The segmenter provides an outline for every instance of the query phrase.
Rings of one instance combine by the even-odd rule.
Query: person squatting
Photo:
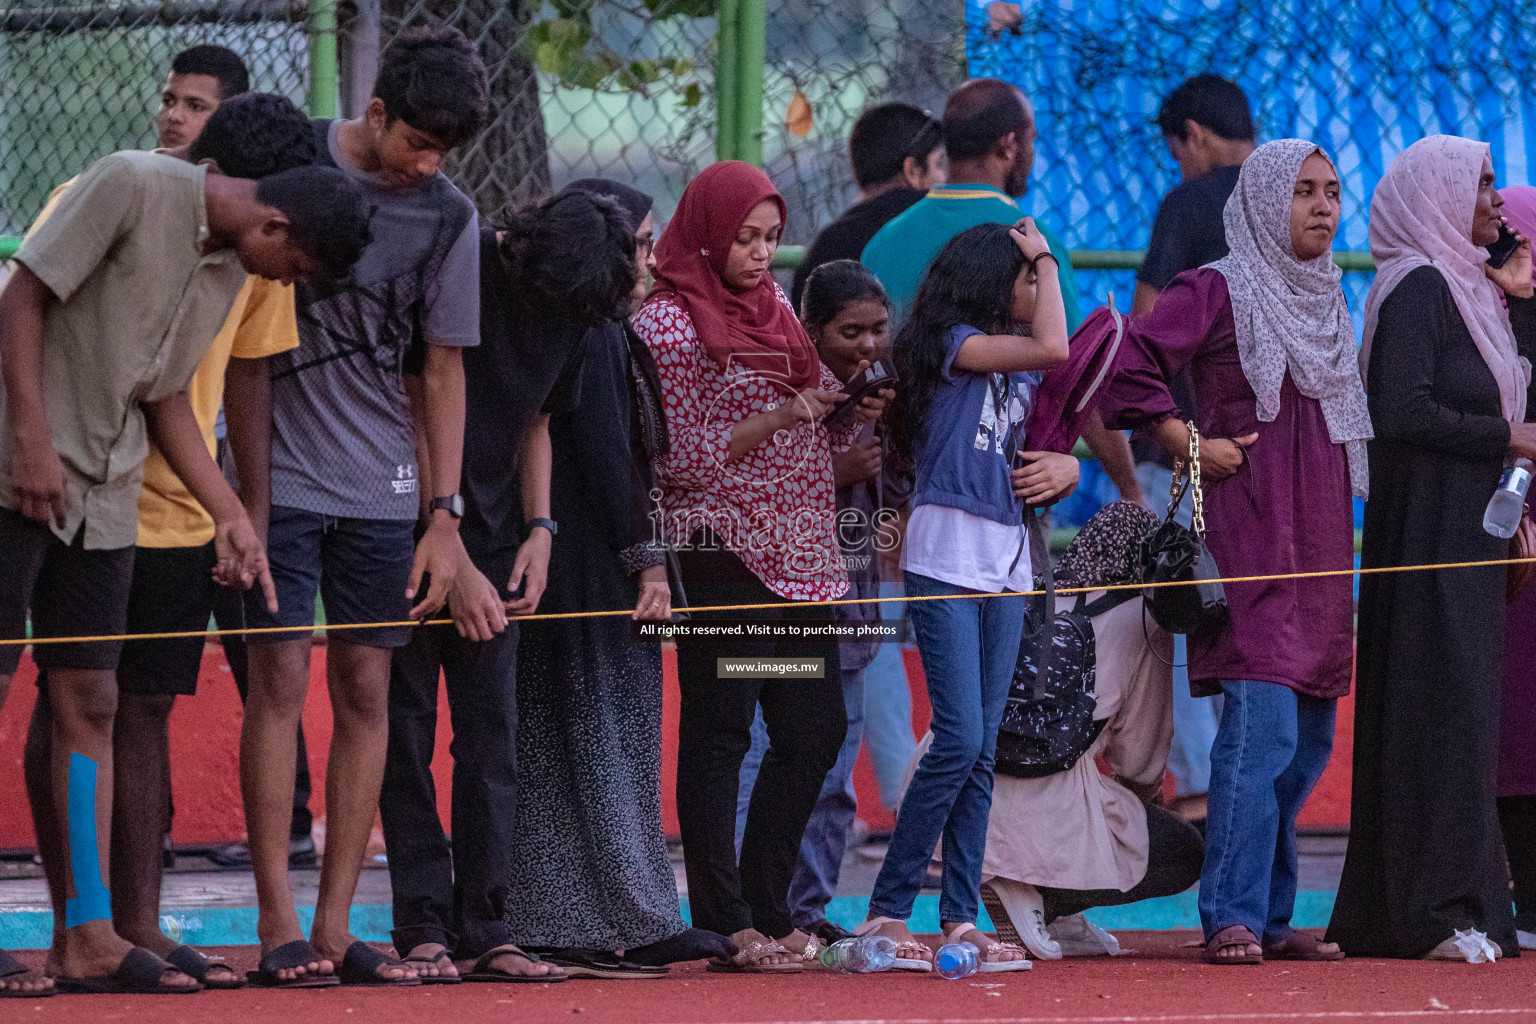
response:
[[[1441,135],[1415,142],[1390,166],[1370,205],[1376,272],[1361,353],[1331,255],[1342,190],[1328,152],[1308,140],[1256,141],[1241,89],[1203,74],[1168,97],[1158,122],[1185,181],[1162,201],[1131,319],[1082,308],[1065,248],[1020,206],[1034,162],[1035,114],[1014,85],[977,79],[951,95],[940,119],[897,102],[866,110],[849,140],[859,200],[816,238],[787,295],[771,274],[788,207],[765,173],[740,161],[713,164],[691,180],[659,238],[650,196],[616,180],[584,179],[486,222],[440,167],[487,122],[487,71],[462,33],[433,27],[402,33],[383,52],[371,101],[351,120],[310,120],[285,98],[252,91],[240,56],[206,44],[177,55],[162,85],[155,151],[112,153],[57,188],[19,248],[0,305],[0,639],[36,643],[39,695],[25,747],[25,780],[54,911],[53,943],[40,973],[0,950],[0,998],[74,993],[651,979],[688,960],[725,973],[799,974],[849,934],[890,939],[896,971],[933,972],[934,951],[907,927],[938,847],[943,938],[974,946],[982,973],[1118,948],[1082,911],[1199,888],[1206,961],[1222,965],[1359,956],[1510,957],[1536,941],[1536,789],[1528,698],[1499,726],[1501,694],[1531,694],[1527,671],[1504,668],[1504,568],[1362,582],[1357,643],[1349,576],[1227,589],[1225,620],[1189,635],[1188,687],[1173,688],[1174,636],[1146,622],[1138,545],[1160,523],[1173,460],[1197,455],[1207,546],[1229,576],[1350,569],[1352,497],[1368,496],[1362,556],[1366,567],[1501,559],[1504,549],[1475,519],[1512,457],[1536,459],[1536,427],[1526,423],[1536,197],[1497,188],[1488,145]],[[162,853],[170,825],[169,717],[176,695],[195,693],[204,637],[132,638],[205,629],[211,614],[228,630],[223,647],[245,703],[238,761],[248,840],[217,855],[254,872],[261,960],[248,978],[158,930]],[[1039,575],[1083,589],[1096,643],[1095,739],[1070,763],[1033,778],[994,770]],[[1351,839],[1336,911],[1324,939],[1291,928],[1297,885],[1296,817],[1332,753],[1335,707],[1358,678]],[[303,929],[287,873],[314,860],[302,729],[317,597],[325,603],[330,708],[325,853],[312,925]],[[863,922],[849,933],[826,918],[854,821],[853,764],[864,744],[897,822]],[[1093,517],[1054,567],[1030,534],[1078,482],[1076,439],[1087,437],[1125,498]],[[662,828],[661,636],[680,640],[677,801],[693,926],[684,923]],[[356,939],[347,925],[375,816],[383,816],[397,957]],[[911,735],[908,685],[876,598],[904,594],[933,714],[927,736]],[[442,829],[431,770],[441,676],[454,735],[451,829]],[[1088,402],[1067,408],[1101,343],[1122,335]],[[725,673],[727,659],[815,663],[817,673]],[[1160,797],[1169,764],[1205,816],[1174,813]],[[23,650],[0,645],[0,702]],[[1536,628],[1536,607],[1515,602],[1509,635]],[[1519,243],[1497,268],[1486,252],[1503,231]],[[446,609],[453,627],[413,625]],[[976,927],[984,903],[999,934]]]

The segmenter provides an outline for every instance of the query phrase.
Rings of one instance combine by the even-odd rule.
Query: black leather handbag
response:
[[[1046,583],[1044,600],[1027,614],[1009,694],[998,733],[994,770],[1013,777],[1036,778],[1064,771],[1075,765],[1093,745],[1105,723],[1095,720],[1096,647],[1091,617],[1134,597],[1134,591],[1112,592],[1089,605],[1081,594],[1070,611],[1057,613],[1049,553],[1037,520],[1032,517],[1030,535],[1033,564],[1038,573],[1042,566]]]
[[[1161,628],[1173,634],[1191,634],[1223,626],[1228,611],[1219,568],[1204,541],[1205,528],[1199,458],[1200,435],[1191,421],[1189,458],[1176,461],[1168,516],[1143,539],[1141,546],[1142,581],[1150,585],[1142,591],[1147,611]],[[1191,491],[1193,504],[1191,528],[1185,528],[1173,518],[1187,489]]]

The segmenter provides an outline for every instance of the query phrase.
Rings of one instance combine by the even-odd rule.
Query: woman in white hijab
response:
[[[1371,206],[1370,243],[1379,270],[1367,300],[1363,357],[1376,438],[1370,445],[1371,500],[1366,509],[1362,563],[1366,567],[1494,560],[1507,557],[1507,543],[1483,531],[1481,517],[1508,459],[1536,457],[1536,427],[1524,422],[1530,369],[1520,353],[1536,340],[1536,313],[1528,242],[1499,271],[1488,267],[1485,246],[1497,240],[1502,219],[1488,144],[1436,135],[1413,144],[1394,162],[1377,187]],[[1330,934],[1351,955],[1477,960],[1518,951],[1495,801],[1506,567],[1492,566],[1363,576],[1360,591],[1351,836]]]
[[[1351,493],[1364,495],[1367,479],[1365,442],[1372,434],[1357,365],[1354,332],[1330,251],[1340,212],[1338,173],[1313,142],[1288,138],[1264,144],[1248,157],[1223,215],[1230,256],[1212,265],[1178,276],[1128,332],[1127,354],[1100,407],[1109,425],[1149,430],[1175,454],[1187,453],[1189,410],[1179,410],[1167,390],[1168,377],[1188,367],[1195,385],[1208,544],[1224,576],[1247,576],[1350,569],[1353,558]],[[1228,620],[1219,630],[1189,637],[1190,685],[1195,696],[1224,693],[1224,708],[1212,757],[1206,854],[1198,898],[1209,962],[1234,965],[1270,959],[1337,960],[1341,951],[1289,926],[1298,882],[1294,821],[1332,752],[1336,698],[1349,692],[1353,655],[1351,583],[1345,575],[1227,586]]]

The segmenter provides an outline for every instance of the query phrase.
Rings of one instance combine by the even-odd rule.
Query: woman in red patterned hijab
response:
[[[815,346],[782,295],[768,270],[785,222],[786,203],[763,171],[743,162],[732,161],[713,164],[690,182],[656,249],[656,284],[648,301],[666,297],[686,309],[707,353],[723,369],[729,370],[733,360],[744,370],[781,381],[796,392],[818,384],[820,365]]]

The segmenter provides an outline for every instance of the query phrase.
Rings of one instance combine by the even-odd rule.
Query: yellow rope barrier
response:
[[[230,630],[204,630],[96,636],[0,639],[0,646],[9,645],[79,643],[220,636],[329,632],[351,630],[453,624],[451,619],[365,623],[246,628]],[[1534,563],[1536,558],[1522,558],[1400,566],[1343,569],[1228,577],[1216,580],[1224,585],[1241,583],[1424,571]],[[1002,596],[1040,596],[1044,590],[992,594],[905,596],[794,602],[795,607],[829,607],[854,604],[892,603]],[[634,610],[627,609],[537,614],[515,617],[512,621],[523,622],[625,616],[632,616]],[[1056,589],[1055,594],[1066,595],[1104,591],[1138,590],[1193,585],[1183,580],[1149,584],[1138,583]],[[785,601],[747,604],[712,606],[692,606],[679,610],[691,613],[741,611],[781,608]]]

